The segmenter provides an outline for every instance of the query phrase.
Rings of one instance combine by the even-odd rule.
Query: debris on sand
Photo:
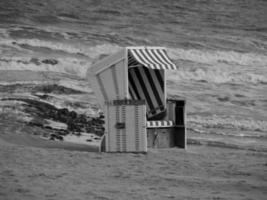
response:
[[[46,102],[33,99],[25,98],[7,98],[1,100],[5,101],[14,100],[18,102],[23,102],[23,111],[33,117],[26,124],[33,127],[38,127],[46,131],[40,133],[41,138],[46,138],[50,140],[63,141],[67,140],[69,142],[74,141],[72,142],[85,143],[99,141],[101,136],[104,134],[104,116],[101,114],[97,117],[88,116],[84,114],[80,114],[72,110],[72,111],[66,108],[58,108],[51,104]]]

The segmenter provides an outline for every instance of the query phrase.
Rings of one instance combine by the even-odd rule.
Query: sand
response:
[[[10,135],[0,134],[0,199],[6,200],[27,199],[46,199],[53,200],[62,199],[71,200],[100,199],[104,200],[115,199],[149,199],[153,200],[174,199],[266,199],[267,193],[267,153],[247,150],[242,150],[194,145],[189,145],[187,150],[173,148],[169,149],[149,149],[147,154],[100,153],[92,152],[92,148],[87,151],[77,151],[72,147],[57,146],[55,141],[45,141],[38,147],[38,142],[32,145],[33,138],[29,139],[22,135],[15,143]]]

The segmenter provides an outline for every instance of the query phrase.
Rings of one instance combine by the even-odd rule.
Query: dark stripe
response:
[[[146,98],[146,100],[153,115],[155,113],[153,104],[150,97],[144,82],[138,68],[134,68],[133,70],[135,71],[137,79],[138,79],[141,86],[143,90],[143,92]]]
[[[155,81],[159,81],[157,80],[153,80],[149,71],[149,69],[145,68],[144,69],[145,73],[148,80],[153,91],[154,96],[155,96],[158,103],[158,107],[162,106],[163,104],[163,102],[159,94],[159,90],[158,92],[155,85]]]
[[[166,69],[168,66],[166,63],[162,62],[162,59],[158,57],[158,56],[153,50],[153,49],[151,50],[146,50],[147,54],[150,56],[151,60],[152,60],[158,64],[160,65],[161,69]]]
[[[164,94],[164,83],[160,70],[155,70],[155,75],[156,73],[157,78],[159,81],[161,88]]]
[[[132,85],[132,87],[137,97],[137,99],[141,100],[141,98],[139,94],[133,79],[131,76],[130,70],[134,70],[134,68],[130,68],[132,69],[129,69],[128,77],[131,85]]]
[[[134,66],[139,65],[139,62],[137,62],[131,52],[129,50],[128,57],[128,66],[131,67],[129,66]]]
[[[148,62],[147,61],[143,59],[140,55],[138,50],[131,50],[139,57],[137,58],[143,62],[142,64],[147,65],[151,62],[146,63]],[[133,55],[134,55],[134,54],[133,53]]]
[[[163,51],[158,50],[157,52],[159,53],[164,61],[169,64],[169,68],[167,69],[173,69],[173,67],[171,66],[175,65],[171,62],[165,51],[161,50]],[[169,60],[167,60],[164,56],[164,55],[168,58]],[[161,54],[165,54],[163,55]]]
[[[129,87],[129,91],[131,98],[131,99],[135,99],[133,93],[133,92]]]
[[[170,67],[169,68],[169,63],[166,63],[162,57],[162,56],[163,55],[159,54],[159,50],[156,49],[152,49],[154,50],[150,50],[152,51],[154,56],[160,61],[163,66],[164,64],[164,69],[169,69]]]
[[[139,52],[144,58],[145,60],[146,58],[147,63],[148,63],[153,66],[153,68],[157,69],[157,65],[153,63],[153,61],[149,55],[148,57],[145,53],[145,50],[140,50]]]
[[[167,62],[173,66],[175,66],[176,68],[176,66],[173,62],[168,55],[166,50],[164,48],[162,51],[162,54],[164,54],[164,58]]]
[[[132,49],[128,51],[128,60],[129,66],[135,66],[139,64],[145,65],[145,66],[153,69],[156,68],[157,70],[158,66],[160,69],[177,69],[177,67],[171,60],[167,54],[166,50],[164,49]]]

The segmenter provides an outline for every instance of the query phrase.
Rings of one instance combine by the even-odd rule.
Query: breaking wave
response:
[[[256,84],[267,84],[267,78],[265,74],[267,74],[267,72],[262,72],[255,73],[255,71],[239,72],[233,71],[235,70],[230,71],[224,68],[224,69],[223,69],[219,67],[215,68],[201,68],[190,70],[191,69],[180,68],[180,70],[176,72],[169,72],[167,77],[171,80],[176,80],[185,81],[183,80],[192,81],[190,80],[202,82],[220,83],[224,83],[245,84],[249,83]]]
[[[220,63],[231,64],[243,65],[246,66],[255,65],[267,66],[267,55],[254,53],[244,53],[232,51],[207,50],[191,49],[181,49],[177,48],[173,49],[169,48],[168,51],[169,55],[172,59],[176,60],[180,59],[187,60],[199,63],[212,64]]]
[[[267,66],[267,55],[258,53],[253,53],[251,52],[247,53],[232,51],[209,50],[174,48],[167,48],[168,53],[170,57],[174,60],[186,60],[199,63],[212,64],[218,63],[233,64],[243,65],[245,66],[254,65]],[[71,43],[65,42],[59,42],[36,39],[10,39],[7,38],[0,40],[0,44],[13,46],[20,45],[29,45],[35,47],[44,47],[49,48],[53,50],[59,50],[74,54],[80,53],[88,56],[93,59],[101,54],[111,54],[117,51],[121,48],[120,46],[108,43],[94,46],[90,46],[85,44],[81,42],[76,41]]]
[[[226,129],[224,128],[240,130],[255,131],[266,132],[267,130],[267,123],[266,121],[250,119],[239,119],[234,116],[222,116],[214,115],[207,117],[201,116],[195,115],[197,116],[192,116],[188,117],[188,122],[200,125],[201,127],[216,128],[221,128]]]
[[[177,63],[180,68],[178,72],[171,73],[168,77],[174,80],[190,80],[211,82],[218,83],[242,83],[267,84],[267,55],[258,53],[244,53],[232,51],[207,50],[174,48],[167,48],[167,52],[172,60]],[[28,70],[53,71],[69,73],[73,73],[82,77],[83,77],[88,67],[102,56],[112,54],[122,48],[120,46],[112,44],[104,44],[93,46],[85,45],[87,44],[75,43],[46,41],[37,39],[0,39],[0,44],[21,50],[30,51],[30,48],[24,49],[24,44],[33,47],[40,47],[39,51],[42,51],[41,46],[52,50],[65,52],[74,55],[70,58],[66,54],[64,58],[56,53],[54,57],[60,62],[55,66],[48,65],[43,63],[37,66],[33,63],[18,62],[18,60],[25,60],[25,58],[13,58],[7,63],[3,63],[0,59],[0,69],[12,70],[13,69],[20,70],[18,69]],[[86,57],[80,58],[76,54],[81,54]],[[7,56],[9,60],[11,58]]]
[[[210,82],[217,83],[233,83],[244,84],[248,83],[257,84],[267,84],[267,55],[262,54],[250,53],[243,53],[231,51],[212,51],[206,50],[188,49],[188,50],[176,48],[177,49],[167,49],[169,55],[173,60],[177,62],[180,68],[178,72],[170,73],[170,78],[174,80],[189,80]]]
[[[65,58],[65,59],[60,58],[56,60],[58,63],[54,65],[50,64],[46,64],[41,62],[40,64],[37,64],[28,59],[22,58],[14,58],[10,60],[0,61],[0,70],[20,70],[41,71],[46,71],[64,73],[75,75],[82,77],[83,77],[87,70],[89,62],[87,62],[72,58],[70,59]]]
[[[2,39],[1,41],[0,39],[0,44],[3,45],[15,47],[22,49],[23,49],[23,45],[26,45],[34,47],[43,47],[48,48],[52,50],[56,50],[61,51],[72,54],[82,54],[87,56],[90,58],[95,58],[102,54],[110,54],[116,52],[120,47],[116,45],[106,44],[94,46],[93,47],[88,45],[88,46],[84,44],[78,42],[74,43],[70,43],[66,42],[66,43],[51,41],[47,41],[36,39],[13,39],[15,40],[9,39]]]

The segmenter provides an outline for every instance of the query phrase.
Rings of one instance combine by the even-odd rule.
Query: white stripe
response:
[[[144,51],[142,50],[138,50],[137,49],[136,54],[138,54],[139,58],[142,58],[139,60],[142,60],[146,63],[148,67],[153,69],[157,69],[157,66],[153,65],[155,64],[153,63],[147,59],[142,55],[142,51],[144,54]]]
[[[148,128],[157,127],[172,127],[174,125],[173,121],[147,121],[147,126]],[[156,124],[159,123],[158,125]]]
[[[164,65],[166,65],[165,68],[166,69],[172,69],[172,68],[169,63],[165,61],[161,53],[163,52],[159,50],[155,50],[154,52]]]
[[[149,64],[150,63],[145,63],[143,60],[147,61],[145,60],[147,59],[145,59],[138,54],[137,56],[137,53],[133,50],[131,50],[131,52],[138,62],[139,62],[145,66],[151,68]]]
[[[156,49],[152,49],[151,51],[151,55],[156,61],[157,59],[157,62],[161,63],[162,67],[162,69],[169,69],[168,66],[170,65],[163,60],[161,55],[157,54],[157,50]]]
[[[150,60],[147,62],[153,63],[153,65],[154,65],[156,69],[161,69],[161,64],[158,63],[154,61],[151,57],[152,57],[151,53],[151,49],[150,52],[148,49],[148,53],[144,50],[141,51],[146,55],[146,57]]]
[[[154,69],[177,69],[177,66],[171,61],[167,55],[165,50],[163,49],[130,49],[129,51],[133,56],[136,61],[149,68]],[[145,54],[145,58],[144,56]]]
[[[172,69],[176,69],[177,68],[175,64],[170,60],[166,54],[166,52],[162,49],[157,51],[161,52],[161,54],[166,60],[169,64],[171,70]]]
[[[169,69],[169,64],[165,62],[160,54],[157,54],[158,59],[157,60],[160,64],[158,68],[156,69]],[[147,57],[151,57],[154,53],[154,55],[156,54],[157,51],[155,49],[155,53],[153,50],[148,50],[150,55]],[[153,56],[155,57],[156,57],[156,56]]]

